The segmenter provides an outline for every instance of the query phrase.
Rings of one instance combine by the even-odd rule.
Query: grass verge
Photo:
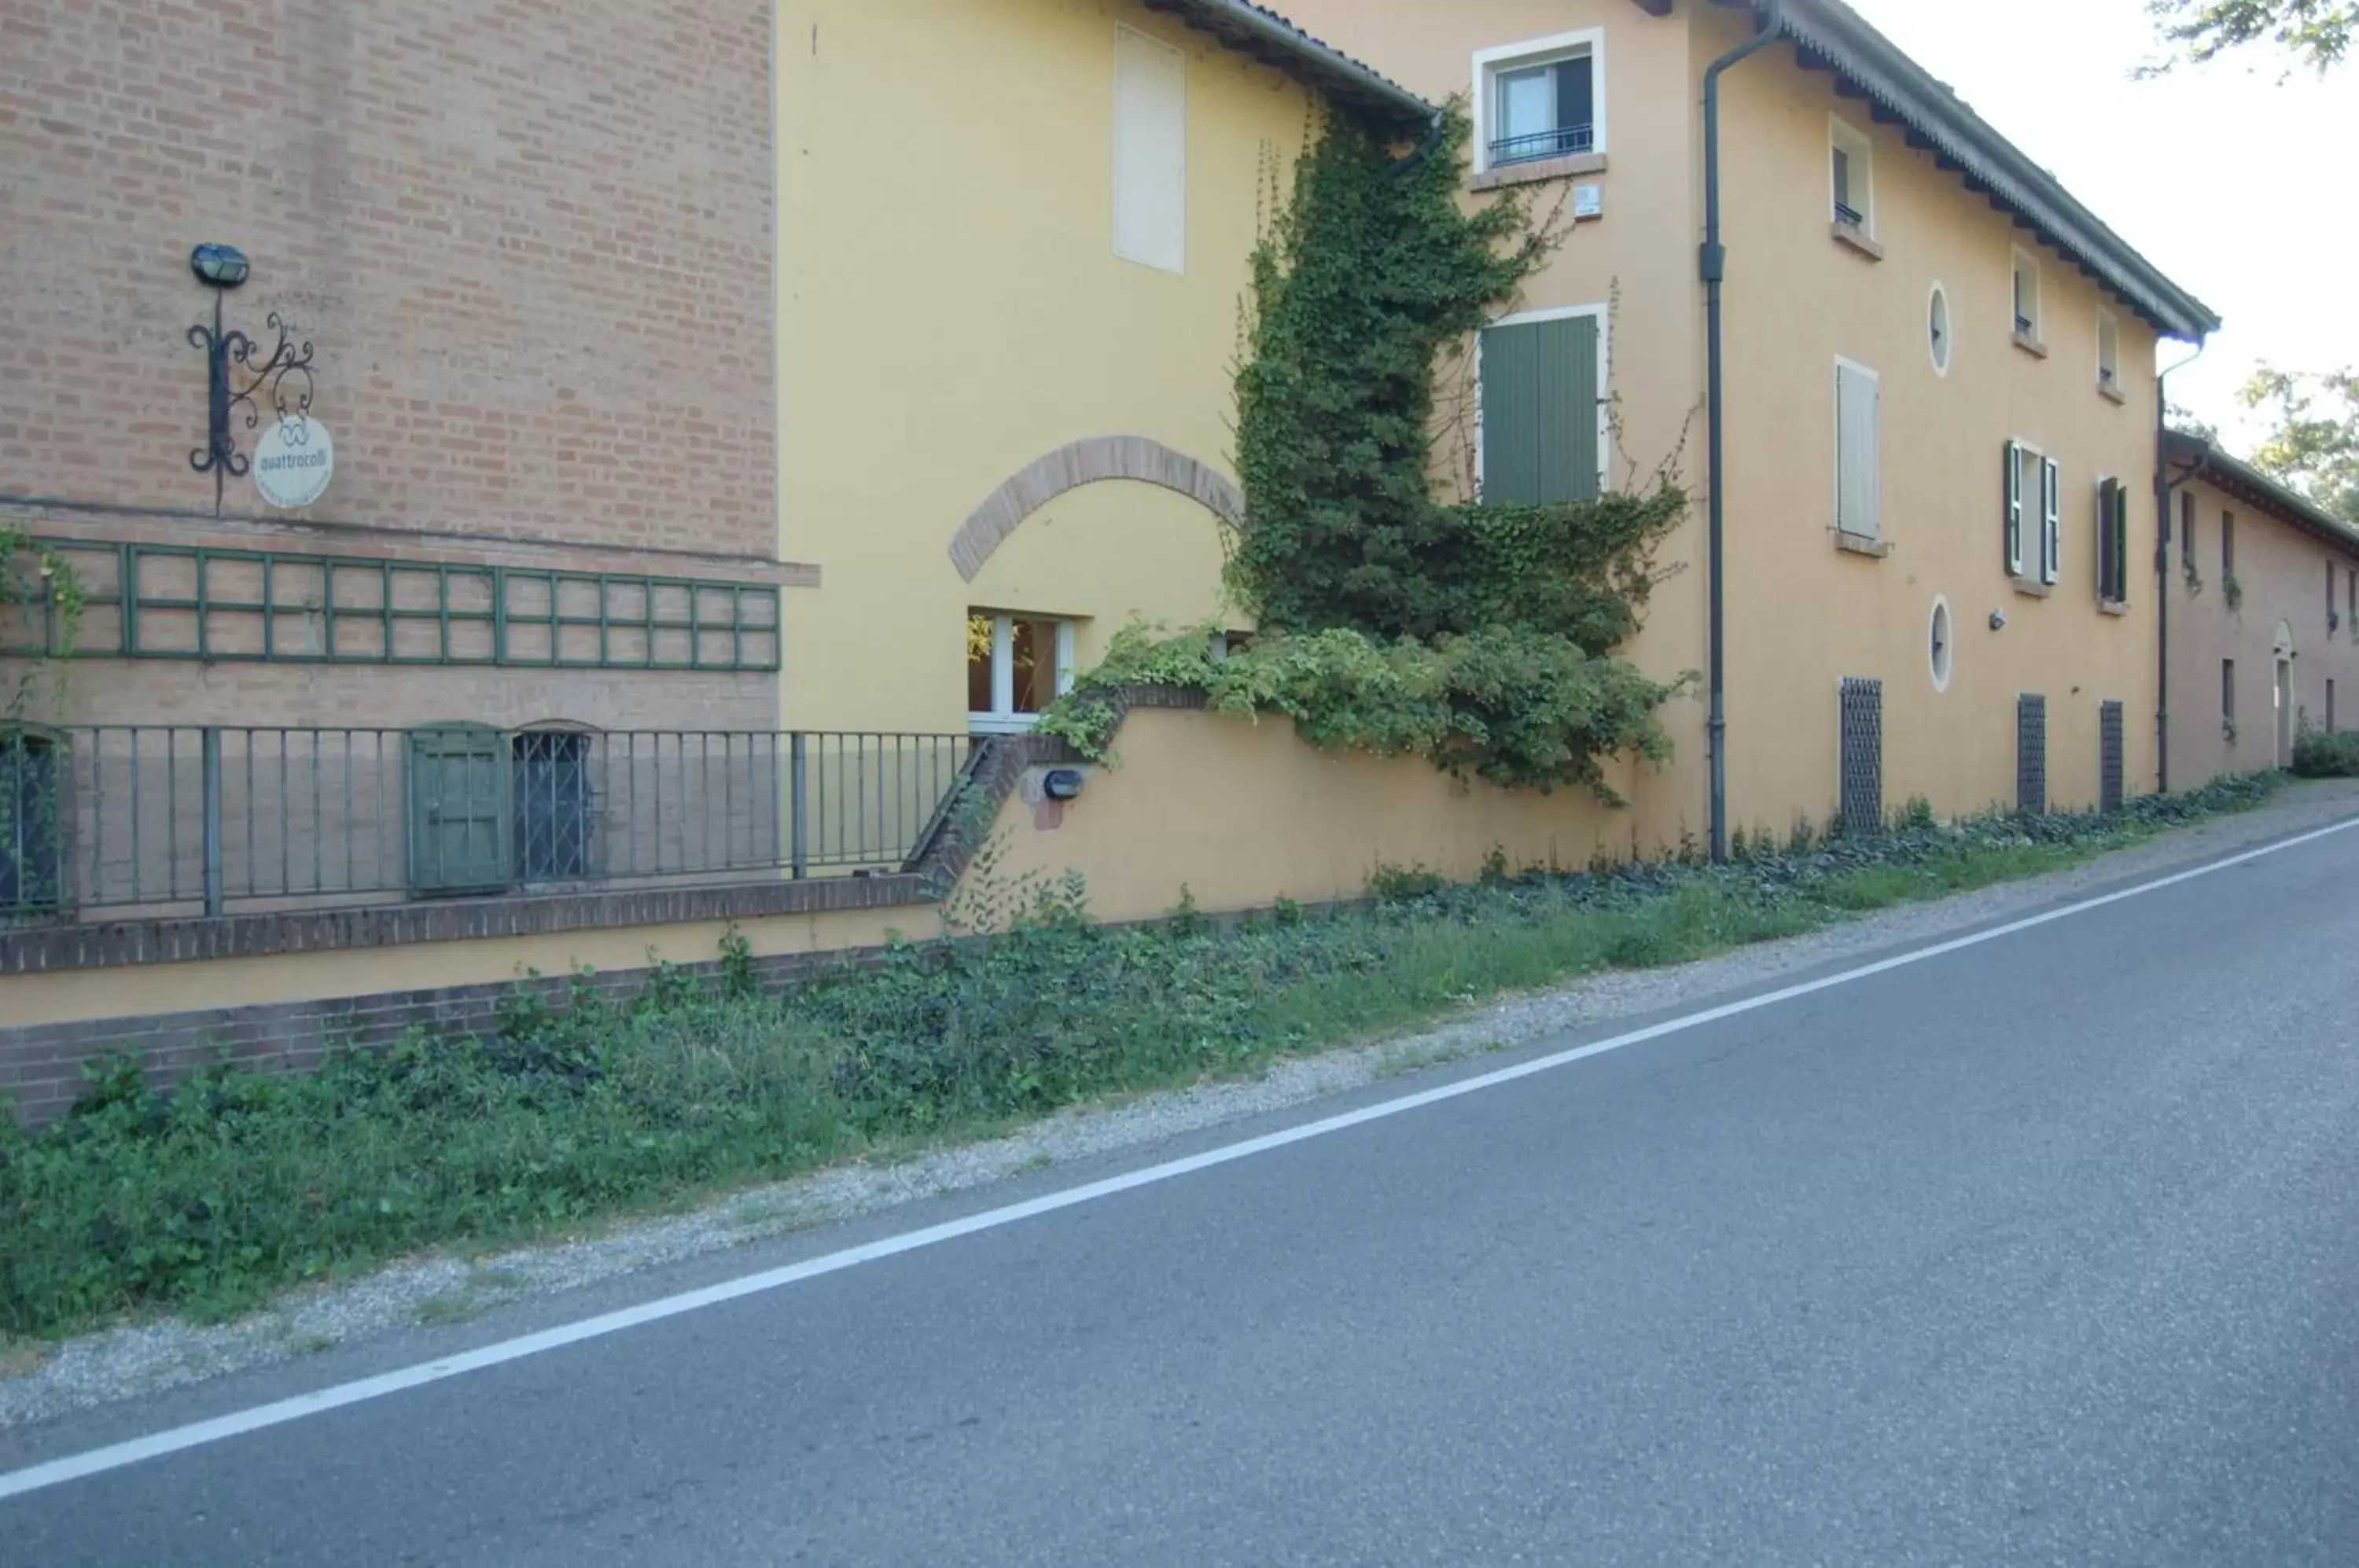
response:
[[[486,1038],[411,1039],[386,1051],[340,1056],[312,1076],[263,1076],[218,1066],[168,1094],[151,1090],[127,1058],[107,1063],[72,1115],[30,1137],[0,1115],[0,1336],[54,1336],[159,1307],[209,1319],[241,1312],[294,1283],[357,1272],[424,1247],[505,1244],[691,1201],[726,1187],[789,1176],[864,1153],[970,1136],[1099,1095],[1260,1072],[1275,1061],[1604,968],[1663,965],[1819,927],[1864,910],[2053,870],[2187,821],[2258,804],[2276,781],[2253,778],[2137,803],[2121,815],[1993,819],[1751,854],[1726,866],[1663,864],[1445,886],[1414,874],[1386,874],[1367,907],[1221,924],[1185,909],[1153,926],[1099,926],[1071,889],[1050,891],[1005,936],[899,947],[878,966],[774,996],[753,995],[746,970],[711,988],[661,969],[630,1007],[611,1007],[588,989],[566,1010],[520,999]]]

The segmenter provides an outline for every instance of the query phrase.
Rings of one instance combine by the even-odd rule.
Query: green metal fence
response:
[[[195,913],[624,885],[899,869],[928,842],[972,764],[974,746],[965,735],[827,732],[524,730],[463,725],[417,729],[98,726],[0,731],[0,915],[20,920],[65,918],[86,909]]]

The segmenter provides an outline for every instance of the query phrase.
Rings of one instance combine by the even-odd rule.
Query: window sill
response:
[[[1835,548],[1839,550],[1878,559],[1888,557],[1894,549],[1892,543],[1872,536],[1863,535],[1838,528],[1834,532]]]
[[[2014,590],[2019,595],[2031,598],[2045,599],[2052,595],[2053,586],[2030,579],[2018,577],[2012,579]]]
[[[2127,616],[2130,613],[2130,606],[2125,601],[2111,600],[2100,600],[2098,607],[2102,614],[2114,616]]]
[[[975,735],[1010,735],[1029,734],[1037,725],[1039,715],[1036,713],[970,713],[969,734]]]
[[[2012,334],[2013,344],[2018,349],[2037,358],[2044,360],[2050,354],[2048,346],[2038,339],[2025,332],[2017,331]]]
[[[1886,254],[1885,249],[1857,226],[1837,221],[1831,223],[1830,234],[1832,240],[1874,261],[1882,261]]]
[[[1607,157],[1600,151],[1509,164],[1472,175],[1467,189],[1477,192],[1524,184],[1606,172]]]
[[[2101,380],[2096,387],[2100,396],[2117,405],[2125,405],[2127,400],[2125,395],[2116,385]]]

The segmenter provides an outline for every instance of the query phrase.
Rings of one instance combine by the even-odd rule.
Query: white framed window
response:
[[[1606,150],[1606,107],[1603,28],[1586,28],[1475,52],[1472,100],[1475,108],[1474,167],[1477,173],[1509,165]]]
[[[1840,533],[1870,539],[1880,539],[1880,382],[1875,371],[1840,357],[1835,364],[1836,452],[1835,474],[1835,526]]]
[[[2109,310],[2100,309],[2097,313],[2096,330],[2097,348],[2097,382],[2101,390],[2119,397],[2123,391],[2120,375],[2120,338],[2118,319]]]
[[[2007,573],[2017,579],[2053,586],[2060,578],[2060,465],[2027,442],[2009,441],[2005,448],[2005,482],[2004,547]]]
[[[2012,249],[2012,319],[2014,332],[2035,342],[2042,341],[2040,267],[2037,258],[2018,246]]]
[[[1116,25],[1115,35],[1113,153],[1114,187],[1113,250],[1117,256],[1169,273],[1186,272],[1187,157],[1186,57],[1181,50],[1130,27]]]
[[[1536,505],[1592,499],[1605,488],[1611,443],[1610,309],[1603,303],[1526,311],[1501,318],[1478,333],[1476,343],[1476,465],[1482,500],[1499,504]]]
[[[1830,163],[1832,222],[1872,239],[1875,234],[1872,139],[1838,116],[1830,114]]]
[[[1030,730],[1051,702],[1071,690],[1076,670],[1074,621],[984,610],[969,610],[966,636],[970,729],[974,734],[1016,734]]]
[[[1950,301],[1944,285],[1938,280],[1931,286],[1928,306],[1928,348],[1932,365],[1937,375],[1946,376],[1951,363],[1954,341]]]

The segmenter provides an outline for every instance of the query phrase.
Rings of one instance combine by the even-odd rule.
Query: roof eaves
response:
[[[1173,16],[1228,47],[1258,59],[1327,96],[1336,105],[1386,125],[1429,125],[1440,114],[1440,109],[1361,61],[1314,37],[1277,13],[1249,0],[1142,0],[1148,8]]]
[[[1839,0],[1783,0],[1783,32],[1837,71],[1886,116],[1904,125],[1911,143],[1967,178],[1970,185],[2027,224],[2047,243],[2105,284],[2158,331],[2197,343],[2222,325],[2216,313],[2166,276],[1937,79]]]
[[[2249,501],[2277,515],[2282,520],[2325,539],[2359,557],[2359,528],[2220,448],[2217,443],[2186,431],[2174,430],[2167,433],[2167,450],[2170,459],[2199,472],[2203,478],[2223,480]]]

